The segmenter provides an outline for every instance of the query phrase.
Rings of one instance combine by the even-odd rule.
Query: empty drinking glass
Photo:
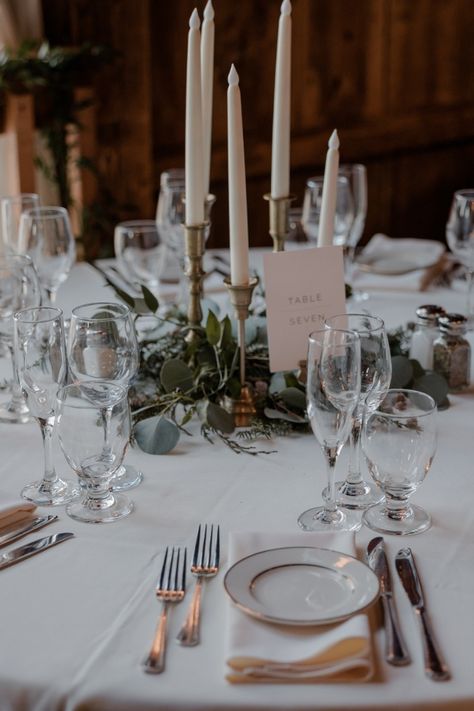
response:
[[[67,375],[66,352],[62,311],[54,307],[27,308],[14,315],[14,342],[16,366],[20,383],[26,396],[29,409],[40,425],[44,448],[45,465],[43,478],[22,488],[21,496],[39,505],[60,505],[68,502],[78,495],[78,487],[71,482],[59,478],[54,468],[52,449],[52,439],[56,416],[56,400],[58,389],[65,384]]]
[[[370,472],[377,484],[385,493],[385,502],[369,507],[363,514],[363,522],[370,528],[380,533],[400,535],[419,533],[428,529],[431,524],[431,518],[424,509],[409,503],[409,498],[418,488],[429,471],[435,453],[437,436],[436,421],[436,404],[429,395],[411,390],[389,390],[386,397],[377,411],[371,414],[366,425],[362,441]]]
[[[467,269],[468,279],[466,314],[469,319],[474,318],[474,300],[473,296],[474,274],[474,189],[458,190],[454,194],[446,229],[446,235],[448,244],[452,252],[457,258]]]
[[[383,495],[374,484],[363,480],[360,463],[360,439],[365,418],[378,407],[384,398],[390,386],[392,372],[390,350],[383,320],[377,317],[364,314],[342,314],[329,318],[325,321],[327,327],[337,329],[346,328],[357,333],[360,339],[361,365],[361,384],[360,395],[352,419],[350,442],[349,470],[345,481],[336,483],[337,499],[340,505],[354,509],[365,509],[368,505],[379,502]]]
[[[40,206],[40,200],[39,195],[32,193],[23,193],[10,196],[5,196],[0,199],[0,214],[2,239],[4,244],[8,250],[14,253],[23,253],[19,242],[19,231],[21,215],[28,210],[36,208]]]
[[[76,382],[91,381],[95,380],[112,382],[128,389],[138,371],[139,361],[139,349],[132,315],[127,306],[117,303],[98,302],[78,306],[72,310],[68,343],[68,361],[72,377]],[[114,491],[129,489],[136,486],[142,481],[143,475],[132,466],[126,465],[118,468],[114,475],[113,484]]]
[[[61,448],[69,464],[77,474],[81,483],[81,498],[69,503],[65,510],[69,516],[80,521],[91,523],[108,523],[128,515],[133,509],[133,503],[123,495],[112,493],[111,481],[114,474],[121,465],[130,439],[130,415],[126,389],[115,384],[97,381],[85,382],[68,385],[59,390],[57,397],[58,405],[58,435]]]
[[[15,255],[11,254],[0,258],[0,343],[5,346],[11,358],[13,372],[12,387],[11,385],[12,396],[9,402],[0,406],[0,421],[18,424],[24,424],[30,421],[30,414],[21,389],[14,364],[13,335],[14,327],[13,316],[19,310],[30,307],[38,307],[41,302],[41,293],[37,275],[30,258],[25,255]]]
[[[348,243],[350,233],[354,220],[354,202],[349,181],[346,177],[340,175],[337,179],[337,192],[333,244],[345,247]],[[303,203],[302,218],[302,224],[308,239],[310,243],[317,244],[318,239],[324,177],[312,177],[307,180]]]
[[[145,286],[153,292],[158,293],[159,279],[162,273],[166,256],[166,244],[159,232],[155,220],[137,220],[119,223],[116,227],[114,233],[114,240],[115,254],[120,270],[125,278],[134,283]]]
[[[49,304],[54,304],[58,288],[67,278],[75,260],[75,242],[71,227],[67,210],[61,207],[39,207],[27,211],[21,214],[19,241],[20,251],[28,253],[32,259],[38,274],[40,283],[47,296]]]
[[[339,167],[339,175],[344,177],[348,180],[353,199],[354,209],[354,219],[349,234],[345,252],[345,256],[346,276],[348,283],[352,285],[353,279],[355,250],[363,234],[364,230],[367,212],[367,174],[366,167],[362,164],[344,164]],[[366,300],[369,295],[365,292],[353,290],[353,298],[357,301]]]
[[[335,492],[335,468],[337,459],[350,431],[352,415],[359,399],[361,378],[359,337],[357,333],[343,330],[326,329],[322,331],[314,331],[309,338],[307,388],[307,412],[314,433],[323,451],[327,463],[328,493],[323,506],[308,510],[301,514],[297,522],[306,531],[323,530],[354,530],[360,526],[360,519],[353,511],[343,511],[337,507]]]

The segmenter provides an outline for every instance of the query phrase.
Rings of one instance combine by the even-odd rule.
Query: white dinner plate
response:
[[[379,580],[369,567],[352,556],[332,550],[313,547],[286,547],[262,551],[241,559],[228,570],[224,580],[224,586],[231,599],[242,611],[261,620],[290,625],[324,625],[345,619],[365,609],[375,601],[379,594]]]
[[[432,266],[437,262],[445,250],[445,246],[441,243],[432,240],[414,239],[394,239],[385,241],[373,249],[368,249],[366,254],[362,253],[356,262],[357,267],[362,271],[379,275],[390,276],[402,275]]]

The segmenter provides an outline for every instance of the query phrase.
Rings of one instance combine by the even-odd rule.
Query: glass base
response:
[[[347,531],[358,530],[361,526],[361,520],[360,515],[352,511],[338,509],[329,516],[324,507],[316,507],[303,512],[299,517],[297,521],[299,526],[305,531]]]
[[[134,467],[129,465],[124,466],[122,465],[114,475],[111,481],[112,487],[112,491],[125,491],[136,487],[143,481],[143,473]]]
[[[363,481],[359,484],[352,484],[346,481],[340,481],[335,483],[336,491],[336,497],[337,505],[348,509],[357,510],[363,510],[370,506],[381,502],[384,498],[383,492],[373,483]],[[322,493],[324,499],[327,500],[328,492],[327,486]]]
[[[111,523],[128,515],[134,510],[134,503],[122,494],[114,495],[111,494],[105,501],[101,499],[100,503],[87,497],[69,503],[66,508],[66,513],[72,518],[79,521],[89,523]]]
[[[371,507],[366,510],[362,517],[362,522],[371,529],[382,534],[401,535],[417,534],[428,530],[431,526],[431,517],[425,510],[420,507],[413,505],[407,506],[405,515],[400,519],[389,516],[386,504],[382,503]]]
[[[72,482],[58,478],[55,482],[38,481],[25,486],[20,493],[23,498],[33,502],[38,505],[44,505],[57,506],[66,504],[78,497],[80,490],[79,486]]]

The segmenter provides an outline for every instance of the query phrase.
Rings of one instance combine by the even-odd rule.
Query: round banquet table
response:
[[[71,521],[62,508],[54,509],[61,519],[44,532],[74,531],[75,539],[0,573],[0,710],[133,711],[203,709],[224,711],[276,709],[398,709],[474,709],[474,675],[472,671],[474,563],[474,387],[469,392],[451,397],[452,407],[439,415],[439,447],[428,477],[413,498],[432,514],[433,526],[427,533],[407,538],[384,536],[390,561],[401,546],[410,545],[414,551],[437,636],[453,674],[450,683],[434,683],[424,675],[420,640],[410,605],[396,575],[392,575],[401,624],[414,661],[408,667],[392,668],[383,661],[384,637],[377,614],[371,613],[377,668],[375,678],[366,684],[232,685],[225,680],[225,647],[226,615],[230,602],[221,583],[227,567],[227,536],[230,531],[296,531],[298,513],[319,502],[326,475],[319,447],[313,435],[283,438],[261,446],[278,452],[264,456],[237,455],[219,442],[211,446],[198,435],[182,437],[176,449],[164,456],[152,456],[131,448],[126,461],[143,469],[144,482],[130,493],[137,507],[131,516],[112,525],[94,526]],[[144,674],[140,665],[150,645],[160,608],[153,593],[166,544],[187,545],[190,552],[199,522],[220,523],[222,538],[222,565],[218,577],[207,584],[203,597],[202,643],[196,648],[181,648],[173,639],[186,613],[186,602],[172,609],[166,671],[158,676]],[[360,281],[371,297],[360,305],[385,319],[389,329],[414,318],[415,306],[431,301],[455,312],[464,306],[463,286],[418,293],[419,273],[398,277],[363,276]],[[40,476],[42,464],[41,436],[37,424],[22,426],[1,424],[0,499],[18,495],[23,484]],[[77,264],[57,297],[67,317],[75,304],[115,298],[99,273],[87,264]],[[361,558],[372,532],[362,527],[355,538]],[[68,468],[55,442],[57,470],[65,474]]]

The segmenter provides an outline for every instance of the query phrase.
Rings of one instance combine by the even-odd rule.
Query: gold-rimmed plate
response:
[[[280,624],[305,626],[331,624],[345,619],[364,610],[377,600],[379,593],[379,581],[369,567],[350,555],[327,549],[312,547],[286,547],[262,551],[239,560],[227,571],[224,581],[225,590],[236,605],[244,612],[261,620]]]

